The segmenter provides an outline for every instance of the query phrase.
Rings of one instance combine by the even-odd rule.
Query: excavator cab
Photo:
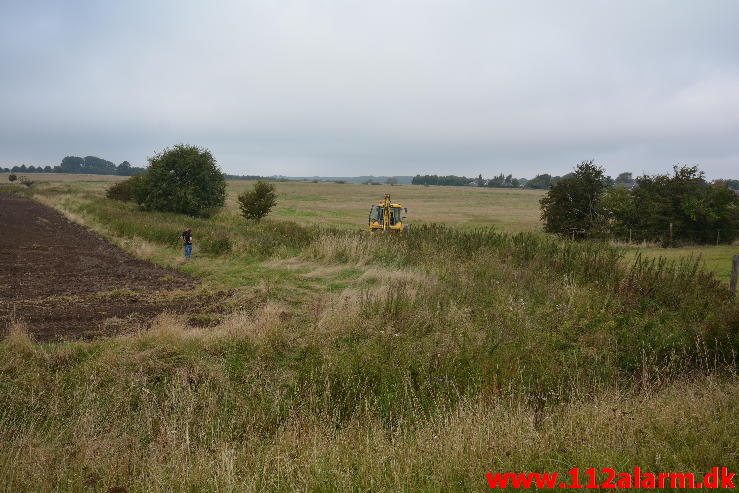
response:
[[[384,201],[372,205],[369,216],[369,229],[371,232],[378,231],[406,231],[409,227],[404,222],[406,218],[404,215],[408,210],[400,204],[392,203],[389,195],[385,195]]]

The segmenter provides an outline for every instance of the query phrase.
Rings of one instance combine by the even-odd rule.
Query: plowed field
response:
[[[33,335],[40,340],[87,338],[125,331],[163,311],[192,311],[197,303],[191,295],[194,279],[177,271],[163,268],[138,259],[115,246],[99,235],[67,219],[55,210],[27,198],[0,193],[0,328],[6,327],[11,319],[22,321]]]

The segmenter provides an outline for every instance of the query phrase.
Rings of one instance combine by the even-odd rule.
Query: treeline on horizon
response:
[[[94,156],[78,157],[80,156],[66,156],[58,166],[30,166],[22,165],[9,168],[1,168],[2,172],[17,173],[63,173],[86,174],[116,175],[121,176],[132,176],[142,174],[146,172],[146,168],[132,166],[127,160],[117,165],[110,161]]]
[[[416,175],[412,180],[412,185],[461,186],[472,186],[496,188],[519,188],[547,190],[562,180],[573,177],[573,173],[569,173],[562,176],[553,176],[547,173],[539,174],[532,179],[520,178],[515,178],[511,175],[505,175],[501,174],[489,179],[483,178],[481,174],[476,178],[452,175],[441,176],[437,175]],[[622,172],[615,179],[609,176],[604,177],[605,183],[610,186],[619,185],[627,187],[632,187],[636,185],[637,181],[631,172]],[[720,179],[714,181],[723,183],[732,190],[739,190],[739,179]]]

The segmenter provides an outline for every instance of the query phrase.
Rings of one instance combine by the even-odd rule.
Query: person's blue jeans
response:
[[[189,259],[192,251],[192,244],[185,244],[185,250],[184,255],[185,259]]]

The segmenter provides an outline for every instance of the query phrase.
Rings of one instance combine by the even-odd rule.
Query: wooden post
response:
[[[673,224],[671,221],[669,224],[669,247],[672,247],[673,243]]]
[[[732,271],[730,283],[730,290],[734,293],[736,293],[737,287],[737,279],[739,275],[739,255],[734,255],[733,260]]]
[[[629,238],[628,243],[631,244],[632,242],[632,231],[633,230],[629,229]]]
[[[720,234],[720,230],[717,230],[716,245],[717,247],[719,244]]]

